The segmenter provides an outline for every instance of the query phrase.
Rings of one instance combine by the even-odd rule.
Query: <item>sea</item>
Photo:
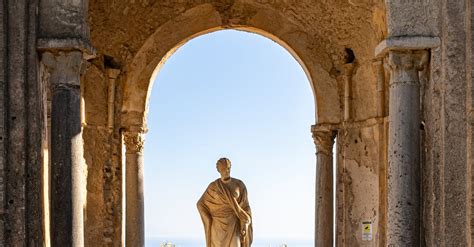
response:
[[[314,240],[287,240],[289,241],[274,239],[270,239],[268,240],[256,240],[252,243],[252,247],[310,247],[314,247]],[[175,244],[176,247],[205,247],[205,244],[203,240],[178,239],[165,239],[161,240],[153,239],[147,239],[145,245],[147,247],[159,247],[163,243],[167,243],[167,242]]]

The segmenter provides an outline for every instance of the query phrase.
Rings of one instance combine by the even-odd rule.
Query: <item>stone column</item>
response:
[[[421,190],[420,185],[421,181],[420,172],[421,167],[420,162],[420,84],[419,73],[429,61],[429,49],[439,46],[440,40],[436,37],[413,36],[411,37],[393,37],[385,40],[377,46],[375,53],[377,60],[387,56],[387,66],[390,71],[389,103],[388,160],[387,182],[388,192],[388,211],[387,242],[388,246],[420,246],[421,211],[420,206]]]
[[[143,158],[144,136],[140,131],[126,131],[124,134],[124,140],[126,148],[126,176],[125,180],[126,186],[126,207],[125,205],[126,215],[125,226],[126,234],[125,238],[126,246],[140,247],[144,247],[144,195],[143,184],[144,162]]]
[[[315,226],[316,224],[315,233],[315,246],[333,246],[333,213],[334,209],[333,198],[333,151],[334,140],[336,135],[334,131],[329,128],[317,125],[314,126],[312,126],[312,134],[316,148],[317,161],[316,178],[316,203]]]
[[[83,218],[85,188],[82,133],[80,104],[81,100],[80,89],[80,74],[83,58],[81,51],[61,51],[53,53],[47,51],[42,54],[42,62],[49,73],[49,80],[51,84],[52,109],[51,114],[51,208],[51,246],[84,246],[84,216]]]
[[[421,180],[420,173],[420,83],[418,73],[428,61],[428,50],[423,50],[389,51],[388,60],[391,73],[389,111],[389,134],[388,157],[389,161],[388,172],[388,244],[396,246],[420,246],[420,184]]]

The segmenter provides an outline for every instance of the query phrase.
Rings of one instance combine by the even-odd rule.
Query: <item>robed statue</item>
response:
[[[229,159],[225,158],[221,158],[216,162],[216,167],[221,176],[220,178],[210,183],[206,190],[197,203],[197,207],[202,219],[204,227],[207,247],[251,247],[253,236],[251,212],[248,200],[246,187],[242,181],[238,179],[230,177],[231,163]]]

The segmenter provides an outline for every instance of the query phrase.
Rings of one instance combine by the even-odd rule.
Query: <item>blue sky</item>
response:
[[[313,239],[314,219],[315,149],[309,128],[315,121],[313,94],[307,78],[302,68],[289,52],[276,43],[260,35],[245,32],[228,30],[210,33],[193,39],[180,48],[166,62],[156,77],[151,94],[145,150],[145,211],[147,239],[204,238],[202,223],[195,205],[209,183],[219,177],[214,165],[219,157],[229,157],[233,164],[231,176],[243,180],[248,190],[254,225],[254,239],[278,238],[283,239]]]

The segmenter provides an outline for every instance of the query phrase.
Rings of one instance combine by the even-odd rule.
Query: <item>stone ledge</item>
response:
[[[51,38],[53,39],[37,39],[37,49],[41,51],[53,50],[60,50],[58,51],[67,50],[79,50],[83,52],[84,60],[88,60],[96,57],[96,51],[89,42],[82,39],[73,38],[69,38],[59,39]]]
[[[357,129],[371,127],[376,125],[388,123],[388,117],[373,117],[367,119],[355,121],[350,121],[339,123],[320,123],[311,126],[311,132],[324,131],[331,131],[345,129]]]
[[[385,56],[389,51],[396,50],[419,50],[435,48],[439,46],[441,42],[439,37],[418,36],[408,36],[404,37],[394,37],[386,39],[379,44],[375,49],[375,57],[378,58]]]

